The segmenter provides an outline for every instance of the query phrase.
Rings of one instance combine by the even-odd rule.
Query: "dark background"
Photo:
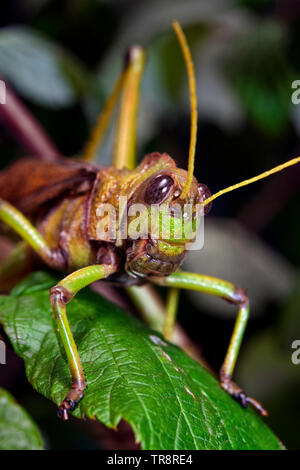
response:
[[[299,154],[300,109],[291,102],[293,80],[300,79],[300,2],[296,0],[184,1],[112,1],[80,0],[76,1],[13,0],[0,3],[0,72],[45,128],[61,152],[66,156],[79,155],[119,69],[126,48],[133,43],[139,43],[147,49],[148,61],[142,88],[138,135],[138,157],[150,151],[168,152],[181,167],[186,168],[189,138],[189,103],[187,78],[179,48],[171,28],[171,21],[176,18],[185,30],[195,62],[199,100],[199,125],[195,172],[198,180],[208,185],[212,192],[259,173]],[[299,367],[291,363],[292,341],[300,338],[300,296],[298,268],[300,261],[299,181],[300,167],[293,167],[285,172],[219,199],[215,202],[206,222],[204,250],[194,253],[186,263],[187,269],[222,277],[248,288],[253,309],[237,368],[237,381],[262,402],[270,412],[268,423],[289,449],[300,449]],[[22,362],[9,350],[9,372],[1,366],[0,385],[8,388],[33,416],[43,431],[49,448],[129,448],[134,445],[132,436],[124,424],[117,443],[115,434],[96,424],[82,423],[74,419],[66,425],[56,421],[54,406],[33,392],[25,379]],[[221,303],[208,303],[201,297],[182,293],[178,318],[194,341],[200,345],[204,356],[216,371],[221,365],[233,326],[234,311]],[[0,165],[4,167],[25,153],[6,126],[0,125],[1,156]],[[108,165],[112,142],[111,131],[98,161]]]

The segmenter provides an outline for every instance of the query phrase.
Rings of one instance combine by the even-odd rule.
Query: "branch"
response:
[[[40,125],[25,106],[21,102],[10,88],[6,85],[5,89],[6,95],[5,104],[0,104],[0,119],[2,123],[27,150],[34,156],[42,160],[55,160],[61,157],[61,155],[59,151],[49,138]]]

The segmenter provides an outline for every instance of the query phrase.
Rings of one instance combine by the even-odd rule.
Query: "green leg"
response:
[[[149,327],[162,333],[163,331],[166,320],[166,308],[154,286],[149,283],[141,286],[134,286],[126,287],[125,290],[131,300],[145,322]],[[175,323],[170,340],[175,344],[182,348],[184,351],[196,361],[208,370],[211,371],[210,367],[201,355],[198,347],[192,342],[183,329],[179,325]]]
[[[267,415],[266,411],[258,401],[246,395],[241,388],[232,381],[232,376],[249,315],[249,304],[248,297],[244,289],[240,288],[229,282],[219,279],[204,275],[184,272],[177,272],[167,277],[161,278],[154,278],[152,279],[155,284],[176,288],[182,288],[199,291],[220,297],[238,306],[239,307],[238,314],[231,339],[224,362],[220,371],[220,383],[223,389],[240,402],[243,407],[246,407],[248,403],[252,404],[262,415]]]
[[[140,46],[132,46],[126,54],[124,68],[121,72],[116,82],[112,92],[107,100],[88,141],[83,151],[81,158],[86,161],[92,161],[95,157],[96,152],[102,143],[105,132],[110,122],[120,94],[122,94],[120,108],[117,125],[117,129],[114,146],[113,167],[121,169],[125,167],[133,169],[135,165],[136,135],[136,127],[137,111],[139,99],[139,92],[140,84],[145,64],[145,52]]]
[[[125,290],[132,301],[142,316],[143,320],[152,328],[162,333],[168,341],[173,341],[178,340],[181,335],[175,325],[176,315],[179,293],[179,289],[174,288],[170,288],[167,297],[166,305],[164,305],[158,293],[156,292],[155,287],[150,284],[146,284],[141,286],[133,286],[125,287]]]
[[[64,420],[68,420],[68,410],[74,409],[75,405],[82,397],[86,386],[84,374],[75,342],[68,323],[66,312],[66,305],[74,296],[78,291],[93,282],[107,277],[117,269],[112,265],[104,265],[93,265],[80,269],[69,275],[50,290],[50,299],[53,311],[58,328],[66,353],[72,377],[72,388],[61,404],[58,411],[58,415]],[[15,208],[5,201],[0,200],[0,219],[17,232],[31,247],[50,267],[63,269],[64,265],[64,260],[59,250],[52,250],[41,235],[29,221]],[[21,254],[15,253],[16,258]]]
[[[112,115],[125,80],[126,72],[124,69],[120,74],[116,82],[113,90],[111,94],[107,100],[101,113],[99,116],[95,126],[93,129],[89,140],[85,146],[81,158],[86,161],[94,161],[96,153],[99,148],[100,147],[107,128],[111,119]]]
[[[166,303],[166,309],[164,325],[163,332],[164,336],[167,340],[171,341],[173,334],[176,319],[178,304],[180,290],[175,287],[168,289],[168,293]]]
[[[17,209],[7,202],[0,199],[0,219],[16,232],[24,240],[28,243],[31,247],[43,260],[46,264],[55,269],[63,269],[65,265],[65,261],[63,257],[62,252],[58,249],[51,249],[42,236],[26,217]]]
[[[155,288],[149,284],[147,284],[140,286],[133,286],[125,287],[124,289],[145,322],[148,325],[153,329],[162,332],[164,323],[165,313],[165,307],[160,297]]]
[[[68,411],[72,411],[83,396],[86,385],[85,377],[76,344],[73,337],[68,321],[66,311],[66,304],[75,296],[78,291],[95,281],[106,278],[115,271],[113,265],[92,265],[78,270],[66,277],[50,290],[50,299],[59,334],[60,334],[66,354],[72,378],[72,387],[58,408],[58,416],[65,421],[68,419]]]
[[[166,303],[165,306],[154,286],[150,284],[146,284],[141,286],[133,286],[125,287],[126,292],[146,323],[152,328],[162,333],[167,340],[180,344],[184,343],[185,347],[187,346],[184,332],[175,325],[178,302],[180,290],[175,288],[169,288],[167,296]],[[191,355],[195,356],[194,350]]]
[[[120,169],[125,168],[134,169],[136,161],[136,125],[139,97],[140,84],[145,65],[145,52],[140,46],[132,46],[127,53],[127,65],[126,74],[124,82],[119,113],[114,147],[113,162],[113,167]]]

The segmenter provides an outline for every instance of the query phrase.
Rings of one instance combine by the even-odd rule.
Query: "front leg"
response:
[[[0,199],[0,218],[4,223],[18,234],[41,258],[49,267],[60,270],[64,270],[66,266],[66,261],[62,252],[59,248],[52,249],[47,243],[43,237],[25,216],[16,208],[6,201]]]
[[[249,403],[265,417],[268,413],[257,400],[247,396],[239,386],[232,381],[232,376],[249,315],[249,302],[247,294],[245,290],[229,282],[209,276],[194,273],[180,272],[176,272],[167,277],[153,278],[152,280],[155,284],[160,285],[177,288],[182,288],[199,291],[220,297],[229,302],[233,303],[239,307],[238,314],[230,342],[225,359],[220,371],[220,381],[221,387],[238,401],[244,408]]]
[[[115,271],[114,265],[106,265],[92,265],[78,270],[66,277],[50,290],[50,299],[56,323],[57,323],[58,331],[61,337],[66,354],[72,378],[72,387],[58,408],[58,417],[65,421],[68,419],[68,411],[72,411],[83,396],[86,385],[85,377],[76,344],[70,328],[66,312],[66,304],[75,296],[78,291],[91,283],[109,276]]]

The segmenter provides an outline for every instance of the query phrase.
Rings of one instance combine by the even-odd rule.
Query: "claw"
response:
[[[247,402],[251,404],[262,416],[268,416],[268,411],[265,409],[264,408],[260,402],[253,398],[249,397],[247,397]]]
[[[240,392],[236,395],[233,395],[234,398],[240,403],[243,408],[247,408],[248,404],[248,402],[246,394],[244,392]]]
[[[77,403],[78,402],[79,402],[81,397],[76,401],[69,398],[65,398],[65,399],[60,405],[58,409],[57,414],[58,418],[62,420],[63,421],[67,421],[69,418],[68,412],[74,410]]]
[[[67,421],[69,418],[67,409],[64,406],[64,404],[61,404],[58,409],[57,414],[58,418],[62,420],[63,421]]]
[[[243,408],[247,408],[249,402],[252,406],[252,407],[258,411],[262,416],[268,416],[268,412],[263,407],[261,403],[255,399],[246,395],[244,391],[228,377],[222,377],[220,385],[224,390],[236,400],[238,401]]]

